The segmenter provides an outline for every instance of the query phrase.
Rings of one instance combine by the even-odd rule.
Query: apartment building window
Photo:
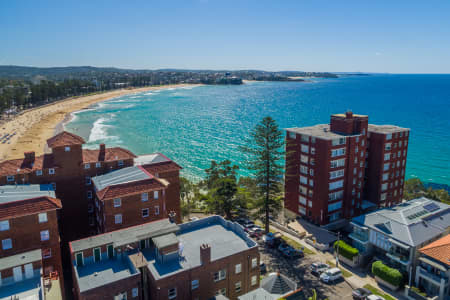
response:
[[[42,257],[45,259],[51,258],[52,254],[51,253],[51,248],[46,248],[48,249],[43,249],[42,252]]]
[[[199,281],[200,280],[196,279],[192,281],[191,284],[191,289],[194,290],[198,288],[199,286]]]
[[[392,134],[387,134],[386,136],[386,140],[391,140],[392,138]]]
[[[122,214],[116,214],[115,217],[115,224],[121,224],[122,222]]]
[[[69,146],[65,146],[65,152],[70,152],[70,147]]]
[[[306,206],[306,201],[307,201],[305,197],[301,196],[299,196],[299,203],[304,204],[302,205]]]
[[[121,207],[121,198],[115,198],[113,201],[114,208],[115,207]]]
[[[402,141],[399,141],[399,147],[402,147]]]
[[[221,295],[226,296],[226,288],[223,288],[221,289],[216,292],[216,296]]]
[[[341,201],[331,204],[328,205],[328,212],[334,211],[339,209],[342,208],[342,201]]]
[[[311,197],[313,196],[313,190],[310,189],[308,192],[308,196]]]
[[[390,153],[386,153],[385,155],[384,153],[384,160],[386,161],[390,159]]]
[[[311,158],[310,163],[310,165],[315,165],[315,159],[313,158]]]
[[[338,178],[344,176],[344,170],[342,169],[343,170],[331,171],[330,174],[330,179],[333,179]]]
[[[14,176],[7,176],[7,182],[13,182],[14,180]]]
[[[305,135],[301,135],[301,141],[304,142],[308,143],[309,141],[309,136]]]
[[[306,209],[300,206],[298,208],[298,212],[303,215],[306,215]]]
[[[316,138],[315,137],[311,137],[311,143],[313,143],[314,144],[316,140]]]
[[[329,183],[329,190],[332,190],[343,187],[343,182],[344,182],[343,180],[339,180],[339,181]]]
[[[391,143],[386,143],[385,146],[385,150],[391,150]]]
[[[144,201],[148,201],[148,193],[142,193],[141,196],[141,201],[146,202]]]
[[[12,240],[9,238],[7,239],[2,240],[2,248],[3,250],[7,250],[12,248]]]
[[[85,169],[90,169],[90,164],[88,163],[87,162],[84,166]]]
[[[313,147],[311,147],[311,154],[314,155],[315,153],[315,148]]]
[[[396,164],[398,168],[400,165],[400,161],[396,161],[398,162]]]
[[[240,293],[241,291],[241,281],[237,282],[235,284],[235,289],[236,293]]]
[[[238,264],[236,264],[235,267],[235,274],[237,274],[241,273],[242,269],[241,271],[242,267],[241,263]]]
[[[143,209],[142,210],[142,217],[145,218],[149,216],[149,209],[147,208]]]
[[[157,200],[159,199],[159,192],[158,191],[154,191],[154,199]]]
[[[356,156],[355,155],[354,164],[357,164],[358,160],[358,157]]]
[[[6,231],[10,229],[9,220],[3,220],[5,221],[0,221],[0,231]]]
[[[365,129],[363,127],[362,132],[362,134],[365,135],[366,133]],[[369,135],[370,137],[370,132]]]
[[[382,181],[384,181],[388,180],[389,176],[389,173],[383,173],[382,177]]]
[[[289,132],[289,138],[292,139],[296,139],[296,133],[292,132]]]
[[[363,162],[361,160],[360,165],[361,169],[363,166]]]
[[[86,185],[91,185],[91,177],[87,176],[85,178]]]
[[[397,196],[397,190],[394,190],[394,196]]]
[[[335,168],[342,167],[345,165],[345,159],[337,159],[339,160],[335,160],[331,161],[331,168]]]
[[[52,182],[51,184],[54,191],[55,189],[56,191],[56,183]]]
[[[389,163],[385,163],[383,167],[384,172],[385,171],[389,170],[389,166],[390,164]]]
[[[254,274],[251,278],[251,285],[253,286],[257,284],[257,276],[255,275]]]
[[[96,168],[100,168],[101,167],[101,163],[100,162],[96,162],[95,166]]]
[[[309,184],[312,188],[314,186],[314,182],[313,179],[311,179],[309,180]]]
[[[340,149],[336,149],[332,150],[332,157],[340,156],[345,154],[345,148],[338,148]]]
[[[307,177],[303,176],[300,176],[300,183],[307,185]]]
[[[42,176],[43,173],[42,170],[36,170],[35,174],[36,172],[36,176]]]
[[[160,212],[159,207],[160,206],[155,206],[155,215],[159,215]]]
[[[308,167],[301,165],[300,168],[300,173],[304,174],[308,174]]]
[[[356,178],[353,178],[353,185],[357,184],[356,183]]]
[[[361,142],[361,146],[364,146],[365,145],[365,141],[363,139]]]
[[[92,204],[88,204],[88,213],[92,213],[94,210],[94,206]]]
[[[312,207],[312,201],[308,201],[308,205],[311,209]]]
[[[257,266],[257,258],[252,258],[251,262],[251,266],[252,268],[256,268]]]
[[[55,169],[54,168],[50,168],[48,171],[49,174],[51,175],[55,174]]]
[[[49,230],[43,230],[45,231],[41,231],[40,233],[41,239],[41,241],[45,241],[49,240],[50,236],[49,238]]]
[[[307,194],[307,188],[303,186],[300,186],[299,190],[301,194],[307,195],[305,194]]]
[[[301,152],[305,153],[309,153],[309,146],[305,145],[302,144],[301,147]]]
[[[138,297],[138,288],[133,288],[132,291],[132,297],[134,298]]]
[[[175,288],[171,288],[169,289],[168,290],[168,299],[175,299],[177,296],[177,289]]]
[[[329,201],[332,201],[340,199],[343,197],[343,193],[345,192],[342,191],[337,191],[339,192],[330,193],[329,196]]]
[[[358,147],[355,147],[355,153],[358,153],[359,150]]]
[[[386,191],[388,186],[388,184],[387,183],[383,183],[381,187],[382,192],[383,191]]]
[[[310,172],[310,176],[314,176],[314,170],[312,169],[311,168],[309,174]]]
[[[334,139],[332,140],[332,144],[333,146],[342,145],[346,143],[346,138],[344,137],[336,139]]]
[[[214,282],[217,282],[225,279],[226,277],[226,269],[223,269],[219,271],[214,273]]]
[[[301,155],[300,158],[301,162],[307,164],[308,164],[308,156],[304,155]]]
[[[48,221],[47,213],[39,213],[38,216],[39,223],[44,223]]]
[[[123,160],[119,160],[118,162],[118,166],[123,166],[124,164]]]
[[[92,199],[92,194],[93,196],[92,191],[87,191],[87,197],[88,199]]]
[[[357,136],[355,140],[356,140],[356,143],[360,142],[359,141],[359,136]]]

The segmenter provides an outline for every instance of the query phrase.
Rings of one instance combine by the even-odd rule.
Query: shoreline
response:
[[[46,143],[47,139],[64,130],[65,126],[73,117],[72,113],[77,112],[90,107],[95,104],[122,96],[155,90],[162,90],[172,88],[188,87],[199,86],[199,84],[173,84],[171,85],[157,86],[129,89],[124,89],[111,91],[78,97],[72,97],[23,111],[12,119],[0,124],[0,138],[7,134],[14,134],[14,136],[4,143],[0,141],[0,161],[23,158],[24,152],[31,151],[35,152],[36,156],[41,155],[47,152]]]

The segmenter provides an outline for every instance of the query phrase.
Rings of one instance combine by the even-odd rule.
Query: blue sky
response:
[[[277,70],[389,72],[396,73],[450,73],[450,1],[402,1],[305,0],[237,1],[230,0],[138,1],[103,1],[99,0],[81,1],[0,1],[0,65],[60,66],[77,65],[110,66],[130,68],[254,69]]]

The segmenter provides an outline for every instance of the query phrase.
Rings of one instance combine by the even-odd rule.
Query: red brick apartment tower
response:
[[[18,258],[22,255],[29,258],[30,251],[39,250],[39,255],[33,254],[34,259],[28,261],[27,265],[14,270],[14,280],[16,282],[23,280],[33,278],[32,274],[41,267],[44,276],[48,276],[50,272],[57,271],[60,278],[62,279],[62,267],[60,245],[60,238],[58,226],[58,212],[62,206],[60,200],[55,198],[55,194],[51,185],[9,185],[0,187],[0,260],[3,258],[17,256]],[[1,269],[1,278],[4,283],[6,278],[12,276],[12,273]]]
[[[369,125],[368,143],[367,145],[368,155],[365,182],[365,198],[379,207],[389,207],[402,201],[408,144],[409,134],[409,129],[390,125]]]
[[[350,218],[359,214],[362,200],[362,195],[367,137],[368,117],[347,112],[346,114],[340,114],[332,115],[330,125],[322,124],[310,127],[287,129],[286,146],[285,204],[289,216],[300,215],[314,223],[322,225],[336,221],[342,218]]]

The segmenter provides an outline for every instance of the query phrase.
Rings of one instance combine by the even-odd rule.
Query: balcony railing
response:
[[[367,243],[369,239],[367,234],[364,234],[356,232],[351,232],[353,233],[349,234],[349,238],[356,240],[362,243]]]
[[[441,282],[441,279],[448,281],[448,277],[447,277],[443,275],[439,275],[432,273],[429,272],[425,269],[421,267],[419,273],[422,275],[420,276],[426,277],[433,280],[434,281],[438,284],[442,283]]]
[[[395,252],[389,252],[385,255],[393,260],[398,262],[406,266],[410,264],[409,258],[406,256],[402,254]]]

